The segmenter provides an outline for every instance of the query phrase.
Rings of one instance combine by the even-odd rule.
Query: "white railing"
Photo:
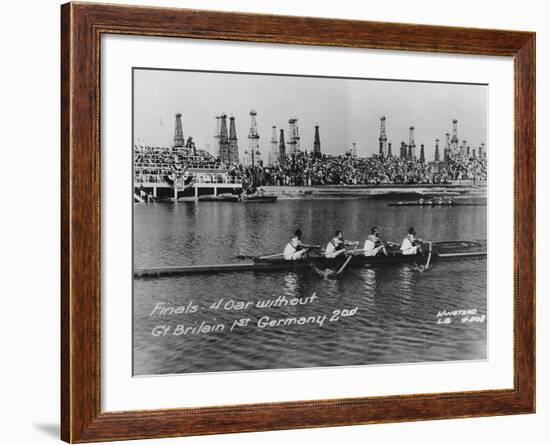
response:
[[[239,176],[230,176],[226,174],[215,173],[213,174],[197,174],[192,174],[186,177],[179,177],[175,179],[179,189],[185,181],[187,187],[191,187],[197,184],[205,184],[220,185],[229,184],[242,185],[242,178]],[[140,174],[138,173],[134,175],[134,184],[156,184],[169,185],[169,182],[164,179],[167,176],[173,179],[170,174],[152,174],[146,173]]]

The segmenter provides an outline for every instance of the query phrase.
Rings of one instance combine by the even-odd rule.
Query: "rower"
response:
[[[337,230],[334,237],[329,242],[325,250],[325,258],[335,258],[345,253],[346,251],[345,246],[357,246],[358,244],[357,242],[353,242],[344,240],[343,233],[341,230]]]
[[[298,260],[304,258],[307,253],[309,249],[309,246],[304,245],[301,240],[302,236],[302,233],[300,229],[298,229],[294,232],[294,236],[285,247],[283,254],[285,260]]]
[[[408,231],[408,235],[404,239],[400,248],[403,255],[414,255],[422,252],[422,245],[423,241],[416,238],[416,231],[414,227],[410,227]]]
[[[380,254],[380,251],[384,255],[388,255],[386,248],[386,244],[379,238],[379,228],[375,226],[371,228],[371,234],[367,238],[364,245],[364,256],[375,256]]]

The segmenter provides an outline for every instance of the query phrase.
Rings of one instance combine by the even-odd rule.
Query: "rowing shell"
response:
[[[458,202],[428,202],[420,203],[416,201],[407,202],[403,202],[399,201],[401,202],[389,203],[388,202],[388,206],[395,207],[409,206],[430,207],[445,207],[468,206],[473,206],[486,207],[486,204],[482,203],[464,202],[456,203]]]
[[[322,256],[315,256],[293,261],[284,260],[283,254],[266,257],[256,257],[254,261],[224,264],[158,268],[138,269],[134,270],[134,278],[151,278],[197,274],[213,274],[223,272],[257,272],[277,270],[288,270],[309,268],[314,266],[322,269],[326,268],[339,270],[349,258],[345,255],[340,258],[326,258]],[[347,265],[348,268],[355,267],[387,267],[406,264],[423,264],[427,262],[428,252],[415,255],[405,255],[399,254],[375,256],[354,255]],[[486,258],[487,254],[485,246],[475,246],[471,244],[466,247],[458,248],[446,248],[442,247],[437,251],[432,251],[431,262],[466,259]],[[456,241],[455,243],[465,243]]]

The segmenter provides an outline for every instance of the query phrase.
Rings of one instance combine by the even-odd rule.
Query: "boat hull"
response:
[[[276,202],[277,200],[277,196],[244,196],[241,198],[242,202],[247,202],[249,203],[254,202],[269,203]]]
[[[295,268],[310,267],[314,266],[322,269],[326,268],[333,269],[338,269],[344,265],[348,257],[343,255],[337,258],[328,258],[321,256],[310,257],[300,260],[285,260],[281,254],[280,256],[269,258],[261,258],[254,259],[254,263],[258,265],[265,265],[278,266],[290,268]],[[428,253],[413,255],[404,255],[400,254],[392,255],[387,255],[367,256],[359,254],[353,255],[347,267],[370,266],[378,266],[402,264],[410,263],[411,264],[419,264],[427,262]]]
[[[267,272],[277,270],[295,270],[313,268],[339,270],[348,257],[332,259],[321,257],[310,257],[304,260],[288,261],[283,259],[281,254],[267,258],[258,257],[252,261],[235,263],[211,265],[204,265],[149,269],[139,269],[134,272],[135,278],[152,278],[198,274],[208,274],[242,272]],[[395,255],[367,257],[363,255],[354,255],[347,265],[346,268],[369,267],[390,267],[408,264],[420,266],[426,264],[428,253],[414,255]],[[485,247],[480,248],[450,249],[432,253],[430,260],[434,263],[439,261],[486,258],[487,254]]]
[[[197,199],[201,202],[238,202],[239,200],[238,196],[234,195],[203,195],[205,196],[201,196]]]
[[[421,207],[445,207],[468,206],[475,206],[484,207],[487,205],[483,203],[462,202],[460,203],[454,202],[441,202],[443,203],[435,202],[431,202],[433,203],[427,202],[423,203],[415,202],[403,202],[399,201],[401,202],[388,203],[388,206],[393,207],[404,207],[408,206]]]

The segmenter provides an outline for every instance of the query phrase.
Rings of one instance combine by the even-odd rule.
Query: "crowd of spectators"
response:
[[[220,163],[215,157],[205,150],[196,149],[191,138],[189,138],[185,146],[172,148],[147,146],[140,146],[136,145],[134,148],[134,173],[136,182],[170,182],[170,178],[191,168],[198,169],[219,169]]]
[[[169,148],[162,147],[134,146],[134,171],[137,182],[172,182],[174,178],[182,176],[188,177],[189,169],[209,170],[217,176],[212,176],[212,182],[221,182],[241,180],[245,183],[245,189],[258,185],[297,186],[338,185],[418,184],[444,184],[459,180],[487,180],[487,164],[485,156],[475,158],[463,155],[452,155],[447,161],[438,163],[426,163],[418,160],[404,159],[395,156],[362,158],[353,156],[349,153],[342,155],[325,155],[318,156],[303,152],[287,157],[283,161],[271,166],[264,166],[261,162],[252,169],[241,164],[221,165],[218,158],[206,151],[197,149],[190,137],[185,147]],[[216,171],[223,171],[223,179],[218,177],[221,173]]]
[[[354,157],[348,154],[339,156],[331,155],[313,156],[312,154],[300,153],[286,159],[283,163],[268,167],[260,166],[253,169],[240,167],[244,176],[248,182],[258,184],[284,186],[339,185],[415,184],[444,184],[459,180],[486,180],[487,174],[486,158],[473,158],[457,155],[453,156],[445,162],[439,163],[425,163],[418,160],[402,159],[395,157],[374,157],[364,158]]]

